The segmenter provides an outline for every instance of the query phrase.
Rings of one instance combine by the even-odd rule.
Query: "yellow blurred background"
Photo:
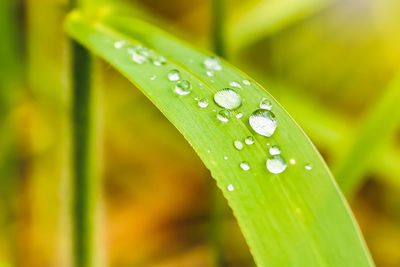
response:
[[[366,115],[385,93],[387,87],[400,70],[400,0],[226,0],[226,29],[225,38],[230,61],[265,86],[290,113],[310,137],[333,171],[345,156],[348,148],[355,140]],[[214,196],[214,182],[198,157],[179,133],[137,89],[108,65],[96,58],[94,73],[98,107],[97,114],[101,156],[102,195],[98,215],[100,225],[98,243],[100,252],[98,266],[213,266],[215,253],[221,254],[226,266],[255,266],[250,253],[229,208],[224,205],[218,230],[220,238],[217,246],[210,235],[212,204],[216,198],[224,202],[221,195]],[[66,0],[1,0],[0,9],[0,233],[0,266],[71,266],[71,225],[69,221],[71,146],[69,60],[69,41],[61,25],[69,8]],[[377,266],[393,267],[400,266],[400,126],[396,131],[384,138],[376,128],[376,140],[382,142],[374,154],[374,158],[363,171],[356,192],[348,198]],[[193,44],[212,50],[211,2],[207,0],[140,0],[124,2],[165,29]]]

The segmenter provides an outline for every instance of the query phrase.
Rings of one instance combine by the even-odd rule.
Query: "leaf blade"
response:
[[[225,124],[216,119],[216,113],[211,110],[221,109],[212,102],[213,94],[219,89],[229,86],[230,81],[240,82],[251,79],[223,61],[223,71],[211,79],[204,71],[203,62],[210,54],[201,52],[144,22],[133,18],[112,15],[104,18],[100,21],[92,21],[83,17],[78,13],[72,13],[68,19],[67,28],[70,34],[84,45],[113,65],[139,88],[177,128],[192,146],[211,172],[232,208],[258,264],[278,266],[282,265],[305,266],[313,265],[324,266],[339,266],[344,262],[356,266],[373,266],[372,262],[352,215],[344,199],[325,164],[307,137],[281,106],[263,89],[253,80],[250,87],[242,84],[242,88],[235,88],[245,101],[239,111],[244,114],[242,119],[234,118]],[[249,115],[257,108],[262,97],[268,98],[273,104],[273,111],[279,119],[278,131],[269,139],[255,134],[247,122]],[[113,45],[118,40],[125,40],[131,44],[145,45],[168,59],[166,66],[159,67],[149,64],[135,64],[123,49],[115,49]],[[280,145],[287,160],[292,157],[298,162],[279,175],[268,174],[264,162],[268,156],[266,142]],[[173,93],[173,84],[166,79],[170,69],[178,69],[184,79],[188,80],[194,86],[189,96],[179,96]],[[242,140],[248,136],[253,136],[257,142],[239,152],[233,146],[233,140]],[[193,96],[209,99],[210,104],[205,110],[198,107]],[[238,165],[244,160],[249,161],[251,169],[245,173]],[[302,167],[310,162],[314,165],[313,170],[308,172]],[[228,190],[228,185],[234,185],[235,191]],[[149,79],[154,75],[158,75],[155,80]],[[223,158],[229,157],[228,161]]]

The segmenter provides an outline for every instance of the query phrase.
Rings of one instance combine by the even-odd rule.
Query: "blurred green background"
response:
[[[314,142],[341,184],[351,172],[357,182],[345,191],[377,266],[400,266],[400,132],[398,113],[384,113],[388,101],[380,101],[391,97],[390,83],[400,72],[400,0],[226,0],[224,39],[229,60],[265,86],[290,113]],[[98,266],[212,266],[215,253],[220,253],[227,266],[254,266],[250,253],[229,208],[225,207],[219,228],[220,242],[216,250],[210,232],[214,181],[192,149],[178,132],[136,88],[104,62],[95,60],[94,81],[97,92],[97,124],[100,135],[101,167],[103,191],[98,216],[100,230],[97,244],[101,251]],[[70,178],[71,172],[71,122],[70,41],[63,30],[63,20],[69,9],[67,0],[0,0],[0,266],[71,266]],[[211,50],[213,46],[211,0],[136,0],[120,2],[152,22],[193,44]],[[370,118],[382,111],[378,127],[364,127]],[[109,1],[102,9],[105,13],[117,1]],[[360,157],[351,157],[353,148]],[[359,141],[365,135],[366,141]]]

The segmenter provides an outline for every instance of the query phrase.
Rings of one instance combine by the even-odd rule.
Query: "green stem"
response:
[[[225,4],[225,0],[212,0],[212,31],[213,49],[216,54],[222,57],[226,57],[225,30],[225,10],[226,6]]]

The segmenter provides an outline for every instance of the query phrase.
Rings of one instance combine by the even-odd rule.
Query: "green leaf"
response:
[[[264,266],[372,266],[373,264],[356,223],[349,208],[324,162],[307,137],[287,113],[272,96],[246,75],[222,60],[222,71],[216,71],[212,78],[207,75],[203,63],[211,54],[197,50],[151,25],[134,18],[111,14],[99,19],[86,18],[78,12],[74,12],[69,17],[66,24],[68,32],[91,51],[106,60],[136,85],[160,110],[175,126],[192,146],[216,180],[219,187],[228,201],[238,221],[257,264]],[[269,138],[259,135],[249,125],[249,116],[259,108],[259,102],[264,97],[272,103],[272,112],[276,115],[278,127],[274,134]],[[232,81],[240,83],[242,88],[235,88],[242,98],[242,106],[231,113],[232,117],[228,122],[224,123],[217,119],[217,113],[222,110],[213,100],[214,93],[229,86]],[[266,160],[270,157],[267,144],[279,146],[288,164],[287,170],[279,174],[271,174],[266,167]],[[152,57],[164,56],[167,62],[161,66],[155,66],[151,61],[138,64],[133,61],[127,50],[137,45],[141,45],[151,49]],[[174,69],[179,70],[182,79],[189,81],[193,87],[190,94],[180,96],[174,92],[175,82],[169,81],[168,74]],[[233,146],[235,140],[242,141],[250,135],[255,139],[255,144],[247,145],[240,151]],[[195,98],[206,98],[210,102],[206,108],[200,108]],[[239,165],[244,161],[248,162],[251,170],[243,171]],[[113,45],[122,40],[126,41],[125,45],[118,49]],[[305,170],[305,164],[313,164],[312,170]],[[251,85],[245,85],[242,80],[249,80]],[[243,113],[243,118],[236,118],[237,113]],[[294,159],[297,163],[289,164],[289,159]],[[149,121],[149,125],[155,122]]]
[[[400,116],[400,110],[398,106],[400,102],[400,77],[397,77],[391,84],[374,106],[368,111],[352,145],[349,147],[347,152],[338,164],[335,172],[339,185],[344,192],[349,195],[353,194],[361,184],[366,172],[370,169],[370,165],[374,165],[374,160],[380,149],[395,132],[399,128]]]

